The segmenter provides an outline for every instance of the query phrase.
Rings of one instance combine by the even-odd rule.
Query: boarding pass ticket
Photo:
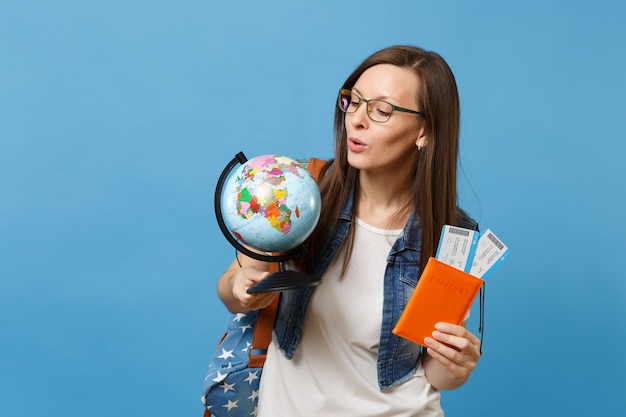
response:
[[[477,277],[483,277],[501,263],[508,254],[508,247],[489,229],[481,234],[477,231],[449,225],[444,225],[436,255],[436,259],[440,261]]]
[[[473,255],[479,236],[478,231],[447,225],[443,227],[438,248],[436,255],[436,259],[463,271],[469,272]]]
[[[491,230],[487,229],[481,236],[478,242],[469,273],[475,276],[484,278],[487,273],[492,271],[497,265],[503,261],[508,254],[508,248]]]

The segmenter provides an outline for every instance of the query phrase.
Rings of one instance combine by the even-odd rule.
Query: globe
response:
[[[231,169],[221,191],[219,210],[226,228],[240,243],[257,251],[273,253],[282,253],[292,251],[304,242],[316,226],[320,216],[321,198],[316,181],[302,165],[295,160],[285,156],[275,155],[261,155],[248,160],[244,158],[239,161],[245,160],[238,169]]]

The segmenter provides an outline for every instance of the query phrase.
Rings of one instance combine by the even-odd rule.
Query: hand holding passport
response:
[[[479,236],[478,231],[445,225],[443,230],[436,257],[430,258],[406,307],[392,333],[425,347],[424,337],[431,337],[437,322],[461,324],[467,316],[474,300],[484,282],[482,278],[503,261],[508,254],[508,249],[489,229]]]

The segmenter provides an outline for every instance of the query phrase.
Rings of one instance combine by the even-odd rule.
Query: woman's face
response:
[[[416,114],[394,111],[386,123],[373,122],[367,115],[367,104],[362,102],[355,113],[345,113],[345,126],[347,135],[348,159],[349,164],[357,169],[369,171],[383,170],[390,172],[397,171],[398,166],[406,166],[405,161],[415,161],[418,148],[426,144],[425,123],[422,117]],[[379,99],[400,107],[418,111],[424,111],[417,106],[415,99],[420,89],[418,78],[411,70],[388,64],[379,64],[368,69],[360,76],[352,89],[358,96],[368,100]]]

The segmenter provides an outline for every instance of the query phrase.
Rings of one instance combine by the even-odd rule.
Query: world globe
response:
[[[321,199],[315,178],[299,163],[288,157],[276,155],[262,155],[249,159],[240,151],[227,165],[222,172],[216,187],[214,200],[216,217],[221,231],[227,239],[237,250],[254,259],[278,264],[278,270],[246,290],[249,294],[293,290],[318,285],[322,279],[296,270],[285,270],[284,261],[292,259],[302,253],[302,244],[314,229],[320,217]],[[237,164],[242,165],[235,170]]]
[[[246,161],[237,169],[232,169],[224,183],[220,201],[220,209],[226,229],[242,244],[257,251],[275,253],[289,252],[302,244],[315,228],[320,216],[321,199],[317,183],[308,170],[295,160],[285,156],[275,155],[261,155]]]

